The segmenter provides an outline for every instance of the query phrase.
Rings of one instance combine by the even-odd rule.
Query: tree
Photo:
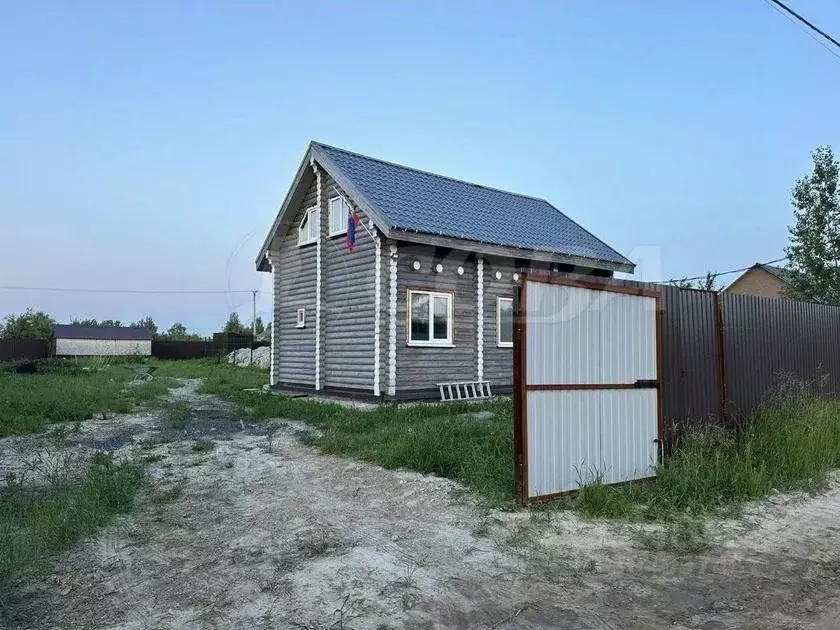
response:
[[[83,319],[73,318],[70,325],[78,326],[95,327],[99,326],[98,320],[94,319]]]
[[[166,333],[166,336],[172,339],[179,340],[186,339],[187,335],[187,331],[185,326],[179,322],[174,322],[170,327]]]
[[[124,326],[120,320],[105,319],[100,321],[94,318],[80,319],[74,318],[71,323],[72,325],[94,327],[119,327]]]
[[[193,333],[189,333],[184,325],[179,322],[174,322],[166,332],[159,335],[162,338],[174,340],[201,340],[200,336]]]
[[[238,314],[236,312],[232,312],[224,326],[223,331],[233,333],[240,333],[240,334],[248,332],[248,331],[244,326],[241,321]]]
[[[157,333],[158,328],[151,316],[147,316],[143,318],[132,324],[133,327],[145,328],[154,334]]]
[[[52,328],[55,322],[49,315],[41,311],[34,311],[30,308],[23,313],[18,315],[11,314],[6,317],[2,326],[0,326],[0,337],[10,339],[47,339],[51,337],[52,333]]]
[[[717,291],[721,288],[717,283],[717,274],[710,271],[708,271],[705,278],[702,279],[690,280],[686,278],[673,283],[680,288],[695,289],[709,291]]]
[[[789,245],[786,249],[790,272],[783,290],[786,297],[835,305],[840,305],[840,190],[838,184],[840,165],[828,145],[816,149],[812,154],[813,172],[797,181],[792,191],[792,204],[794,208],[794,225],[789,227]]]

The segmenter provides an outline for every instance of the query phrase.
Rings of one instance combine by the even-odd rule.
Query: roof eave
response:
[[[273,223],[255,260],[256,271],[271,271],[267,256],[269,249],[274,238],[280,228],[297,190],[308,168],[312,152],[312,143],[310,143],[297,171],[292,183],[287,192]]]
[[[604,260],[590,257],[571,255],[563,253],[522,247],[514,247],[439,235],[424,232],[396,229],[391,234],[393,238],[403,241],[469,251],[487,255],[514,258],[522,258],[537,261],[571,265],[577,267],[584,267],[601,269],[616,272],[633,273],[636,265],[629,261],[621,262]]]

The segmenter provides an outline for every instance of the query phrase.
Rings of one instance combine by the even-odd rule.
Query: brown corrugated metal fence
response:
[[[27,360],[46,358],[50,352],[50,341],[39,339],[0,339],[0,361]]]
[[[670,434],[686,425],[734,423],[746,415],[770,395],[787,386],[806,384],[810,389],[826,394],[840,395],[840,307],[774,298],[684,289],[668,285],[643,285],[657,288],[663,294],[664,352],[663,403],[666,425]]]
[[[652,285],[663,293],[663,332],[664,354],[663,410],[667,428],[672,431],[686,424],[713,424],[719,421],[721,406],[721,383],[716,318],[715,293],[678,288],[673,286]]]
[[[813,390],[828,394],[840,394],[840,307],[766,297],[721,293],[724,328],[724,347],[727,399],[727,413],[733,416],[742,415],[756,406],[769,394],[791,383],[806,383]]]

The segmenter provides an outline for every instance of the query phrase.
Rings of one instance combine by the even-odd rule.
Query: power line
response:
[[[46,287],[39,287],[9,285],[5,286],[0,286],[0,290],[42,291],[47,292],[90,293],[123,294],[222,294],[261,293],[257,290],[191,290],[169,289],[108,289],[86,288]]]
[[[812,31],[818,34],[836,46],[840,49],[840,42],[823,30],[818,27],[803,16],[793,10],[779,0],[764,0],[771,6],[780,12],[785,11],[786,17],[791,16]],[[840,57],[836,52],[830,48],[821,40],[814,38],[817,41],[833,54]]]
[[[745,271],[757,265],[769,265],[787,260],[787,256],[765,262],[760,262],[746,267],[725,271],[715,273],[711,272],[705,275],[686,278],[678,278],[669,280],[654,282],[658,284],[668,284],[687,281],[700,280],[705,280],[708,274],[710,275],[715,278],[722,276]]]

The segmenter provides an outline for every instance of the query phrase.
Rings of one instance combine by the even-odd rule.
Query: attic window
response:
[[[341,235],[347,232],[348,219],[350,210],[342,197],[338,196],[331,199],[329,203],[329,237]]]
[[[298,245],[300,246],[312,243],[317,240],[319,231],[318,210],[317,206],[307,209],[301,222],[298,229]]]

